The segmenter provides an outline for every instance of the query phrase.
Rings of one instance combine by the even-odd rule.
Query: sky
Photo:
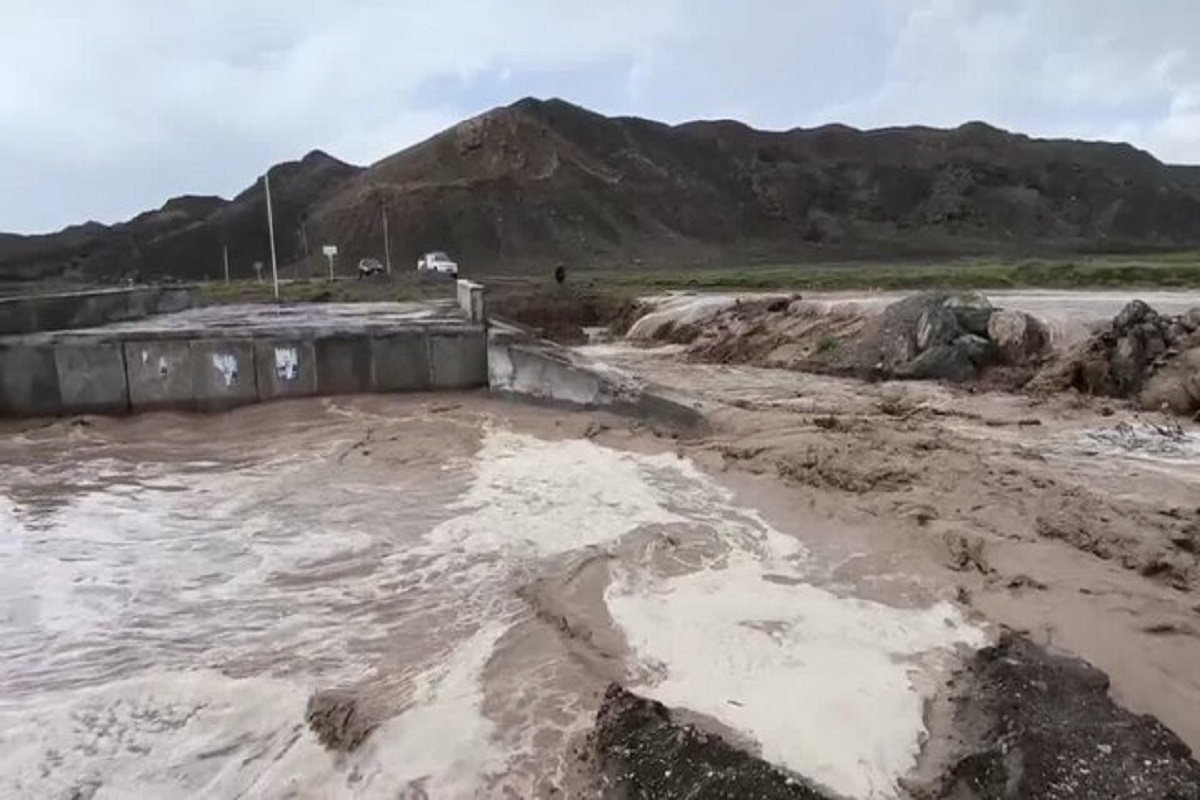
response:
[[[45,232],[88,220],[119,222],[181,193],[235,195],[272,164],[319,148],[352,163],[368,164],[475,114],[528,96],[559,97],[607,114],[632,114],[672,122],[701,118],[734,118],[771,130],[838,122],[864,127],[921,124],[950,127],[975,119],[1033,135],[1129,141],[1168,162],[1200,164],[1200,0],[707,0],[4,0],[0,34],[0,231]]]

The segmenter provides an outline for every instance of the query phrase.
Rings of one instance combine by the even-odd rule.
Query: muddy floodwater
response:
[[[769,759],[847,797],[893,797],[925,739],[925,702],[956,651],[984,645],[987,636],[937,589],[908,574],[861,594],[853,581],[832,581],[823,554],[807,544],[803,516],[763,513],[664,439],[630,434],[617,446],[584,436],[588,417],[523,409],[476,398],[308,400],[255,407],[217,416],[149,415],[123,420],[78,420],[7,430],[0,438],[0,797],[525,797],[584,792],[588,778],[578,756],[604,688],[612,679],[692,714]],[[351,753],[326,750],[304,722],[313,691],[345,690],[379,727]]]

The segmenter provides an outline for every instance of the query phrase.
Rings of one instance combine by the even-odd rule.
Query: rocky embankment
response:
[[[1038,375],[1034,385],[1046,389],[1074,389],[1084,394],[1135,399],[1144,410],[1163,410],[1191,417],[1200,412],[1200,306],[1176,316],[1163,315],[1139,299],[1129,303],[1110,323]]]
[[[1162,315],[1139,299],[1131,302],[1113,319],[1081,343],[1064,350],[1057,347],[1046,324],[1024,311],[997,307],[983,294],[927,292],[904,298],[875,313],[861,305],[810,302],[798,296],[776,296],[709,306],[705,314],[683,314],[678,321],[663,319],[633,328],[644,339],[686,345],[688,357],[698,361],[733,363],[853,376],[869,380],[932,380],[1034,391],[1065,391],[1130,400],[1142,408],[1192,416],[1200,412],[1200,307],[1179,315]]]

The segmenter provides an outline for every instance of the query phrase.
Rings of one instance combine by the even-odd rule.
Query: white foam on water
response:
[[[913,768],[925,731],[921,709],[928,694],[915,681],[921,656],[962,644],[982,646],[985,637],[946,602],[924,609],[901,609],[835,594],[802,581],[807,551],[797,540],[774,529],[751,510],[737,507],[731,494],[684,459],[671,455],[644,456],[612,450],[587,441],[554,442],[496,429],[486,436],[473,482],[459,506],[465,513],[436,527],[426,544],[443,553],[542,558],[587,547],[611,545],[641,525],[679,523],[703,526],[714,532],[717,549],[709,568],[670,579],[641,566],[619,566],[605,597],[610,611],[635,651],[642,673],[659,676],[642,688],[658,700],[711,715],[757,741],[765,757],[853,797],[890,797],[896,792],[897,780]]]
[[[501,429],[490,430],[483,442],[475,475],[466,495],[454,506],[463,513],[438,525],[427,538],[427,545],[438,552],[486,553],[505,552],[540,558],[614,540],[637,526],[687,521],[685,517],[664,507],[662,495],[646,482],[646,470],[672,466],[675,456],[641,456],[608,449],[583,440],[547,441]]]
[[[452,653],[445,664],[418,676],[413,708],[382,724],[363,747],[350,754],[330,754],[303,723],[309,688],[301,683],[267,678],[231,679],[215,671],[151,672],[95,688],[43,695],[0,706],[0,796],[15,799],[82,795],[93,798],[300,797],[390,798],[418,788],[434,797],[468,797],[482,786],[487,772],[499,769],[504,760],[491,743],[492,725],[482,714],[481,673],[505,625],[486,626]]]
[[[371,769],[360,768],[360,774],[386,793],[380,796],[394,796],[395,788],[417,785],[431,797],[467,797],[479,791],[488,775],[501,771],[507,758],[494,743],[494,724],[482,714],[483,692],[482,672],[490,659],[497,641],[507,629],[505,624],[493,623],[486,626],[455,650],[444,665],[429,670],[416,678],[415,706],[380,726],[364,746],[362,755]]]
[[[888,798],[898,793],[898,780],[914,767],[925,733],[923,706],[929,691],[915,680],[925,658],[961,645],[980,647],[987,641],[982,631],[966,623],[956,608],[945,602],[921,609],[903,609],[837,594],[805,582],[796,541],[768,527],[753,536],[738,534],[747,521],[735,517],[717,527],[722,541],[734,547],[722,563],[685,575],[661,578],[641,570],[617,567],[605,597],[611,615],[635,653],[644,678],[639,690],[667,705],[686,708],[713,717],[757,742],[765,759],[799,773],[851,798]],[[732,501],[721,487],[709,484],[714,496]]]
[[[165,798],[244,796],[271,764],[297,746],[308,751],[307,758],[330,760],[302,726],[306,695],[303,686],[263,678],[232,680],[214,671],[187,672],[156,672],[87,689],[44,695],[0,707],[0,795],[9,798],[82,797],[107,798],[144,797]]]
[[[687,708],[712,717],[756,740],[765,759],[791,769],[851,798],[894,797],[898,780],[914,767],[925,731],[922,713],[925,696],[912,681],[918,655],[962,643],[980,647],[984,642],[981,632],[968,626],[953,607],[943,602],[926,609],[899,609],[859,599],[841,597],[809,584],[782,584],[765,580],[762,563],[742,556],[726,567],[682,576],[649,586],[630,575],[612,585],[606,596],[609,609],[641,662],[662,677],[642,688],[645,693],[668,705]]]

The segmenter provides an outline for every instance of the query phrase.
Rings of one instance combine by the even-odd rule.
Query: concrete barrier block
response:
[[[317,392],[322,395],[360,394],[373,391],[374,382],[373,375],[372,340],[367,334],[333,336],[317,339],[314,344],[316,358]]]
[[[437,389],[462,389],[482,387],[488,385],[488,372],[486,336],[482,329],[447,331],[434,331],[430,333],[431,385]]]
[[[461,279],[457,281],[456,294],[460,309],[471,323],[482,324],[486,321],[485,291],[484,285],[467,280]]]
[[[55,415],[61,412],[61,400],[53,348],[49,346],[27,345],[16,345],[9,347],[0,348],[0,414],[19,416]]]
[[[29,298],[12,298],[0,299],[0,335],[22,334],[37,331],[36,305]]]
[[[86,301],[77,295],[46,295],[39,297],[31,298],[30,301],[33,305],[37,331],[51,331],[85,327],[80,321],[86,312]]]
[[[193,387],[196,406],[204,410],[215,410],[258,401],[258,394],[255,355],[255,348],[250,340],[194,340],[190,343]]]
[[[130,406],[126,371],[123,350],[119,343],[100,343],[63,344],[55,347],[55,363],[63,412],[72,413],[126,413]]]
[[[373,363],[374,391],[385,392],[420,391],[430,388],[431,383],[428,339],[423,330],[411,330],[375,337],[371,343]]]
[[[152,312],[158,314],[173,313],[191,308],[194,304],[193,290],[183,287],[165,287],[158,290]]]
[[[137,312],[134,304],[138,296],[137,292],[98,292],[98,293],[49,299],[48,306],[54,310],[55,316],[52,329],[49,321],[39,320],[43,330],[58,329],[66,330],[95,327],[112,322],[134,319],[147,314]]]
[[[267,340],[254,342],[254,357],[259,399],[263,401],[277,398],[309,396],[317,393],[316,360],[313,343],[306,340]]]
[[[127,341],[124,345],[130,404],[134,411],[168,407],[191,407],[194,402],[194,383],[189,342],[180,340]]]

